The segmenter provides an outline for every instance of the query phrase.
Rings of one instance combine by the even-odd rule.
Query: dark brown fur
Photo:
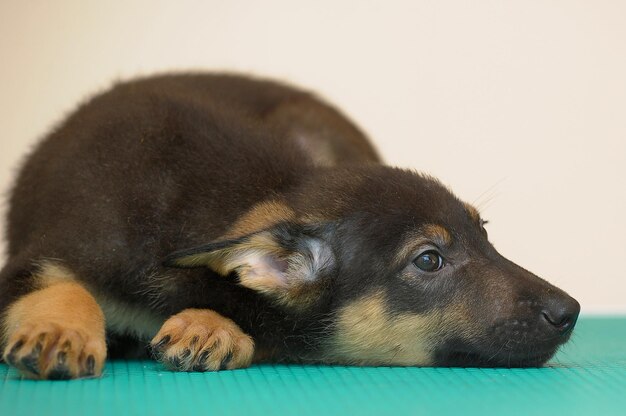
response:
[[[209,320],[216,328],[202,329],[231,339],[254,340],[256,361],[423,365],[537,365],[545,362],[568,337],[578,313],[578,304],[563,292],[503,258],[490,246],[476,210],[460,201],[434,179],[408,171],[383,166],[366,137],[338,111],[309,94],[281,84],[238,76],[192,74],[159,76],[120,84],[83,105],[36,148],[24,165],[11,197],[8,221],[8,261],[0,276],[0,309],[5,315],[4,339],[9,353],[15,346],[15,329],[7,326],[14,305],[26,295],[41,288],[50,264],[65,268],[70,279],[85,287],[102,307],[106,320],[110,355],[140,353],[161,324],[178,330],[185,344],[170,345],[175,333],[153,340],[157,354],[175,369],[219,369],[219,359],[203,366],[202,351],[191,344],[201,338],[190,331],[190,316],[205,316],[192,310],[211,310],[226,318]],[[424,274],[411,263],[424,247],[440,250],[447,263],[440,271]],[[234,351],[222,350],[223,368],[246,365],[250,360],[232,355],[238,344],[233,342]],[[567,314],[567,331],[555,328],[546,315]],[[358,314],[374,323],[360,328]]]

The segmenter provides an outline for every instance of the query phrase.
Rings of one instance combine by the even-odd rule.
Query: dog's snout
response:
[[[580,304],[574,299],[568,296],[562,296],[558,297],[554,297],[548,300],[541,311],[542,318],[552,327],[561,333],[565,333],[569,331],[574,327],[580,311]]]

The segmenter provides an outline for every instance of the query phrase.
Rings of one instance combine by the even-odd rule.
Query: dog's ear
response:
[[[323,237],[315,236],[310,229],[304,230],[302,226],[286,223],[281,223],[271,228],[231,240],[220,241],[173,253],[164,260],[164,266],[182,268],[207,267],[225,276],[236,271],[241,285],[265,294],[284,304],[296,304],[305,305],[319,296],[319,292],[327,283],[335,264],[335,258],[329,244]]]

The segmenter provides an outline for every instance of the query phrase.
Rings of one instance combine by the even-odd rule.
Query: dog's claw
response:
[[[157,351],[161,349],[167,345],[170,342],[171,338],[168,334],[161,339],[157,343],[153,344],[152,348]]]
[[[50,371],[48,375],[48,379],[53,380],[66,380],[72,378],[68,368],[65,366],[57,366]]]
[[[15,363],[17,354],[21,348],[24,344],[24,340],[20,339],[12,346],[5,358],[5,359],[8,363],[13,365]]]
[[[240,368],[248,366],[251,362],[254,349],[254,344],[251,338],[247,335],[233,322],[210,310],[203,310],[189,309],[174,316],[167,321],[154,339],[153,348],[157,353],[156,358],[171,369],[181,371],[216,371],[228,368]]]
[[[106,355],[106,346],[104,339],[100,340],[89,336],[87,332],[64,328],[60,325],[47,323],[39,324],[24,325],[12,338],[4,352],[6,362],[20,371],[22,375],[28,378],[59,380],[78,378],[86,375],[93,376],[100,374]]]
[[[86,363],[86,371],[85,375],[88,376],[93,376],[95,373],[95,359],[93,355],[89,355],[87,358]]]
[[[232,353],[230,350],[225,357],[222,360],[220,364],[219,370],[225,370],[230,362],[232,358]]]

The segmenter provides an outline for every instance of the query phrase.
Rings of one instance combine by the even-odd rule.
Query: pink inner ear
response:
[[[248,266],[243,280],[245,280],[244,285],[248,286],[261,287],[268,289],[274,287],[286,287],[288,283],[287,277],[288,261],[272,255],[254,252],[252,253],[247,253],[240,261]]]
[[[285,274],[288,268],[288,262],[285,260],[276,256],[266,255],[267,256],[263,256],[265,261],[267,262],[268,266],[274,269],[282,274]]]

